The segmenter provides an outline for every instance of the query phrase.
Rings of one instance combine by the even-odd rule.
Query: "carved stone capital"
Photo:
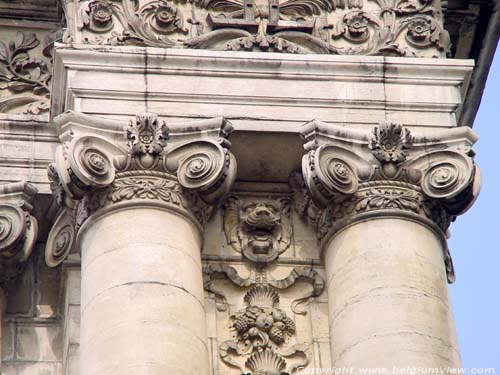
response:
[[[226,138],[232,131],[231,125],[222,118],[167,125],[154,114],[140,114],[126,126],[121,122],[94,117],[73,112],[69,112],[55,118],[62,144],[56,150],[56,162],[49,167],[49,176],[55,199],[62,208],[47,241],[46,258],[48,265],[57,266],[74,247],[74,236],[89,217],[122,207],[152,206],[177,212],[185,216],[201,229],[210,216],[214,204],[218,203],[229,190],[235,178],[236,164],[234,158],[229,151],[230,144]]]
[[[398,124],[383,123],[373,129],[372,133],[335,126],[316,121],[305,125],[302,130],[302,135],[306,142],[305,147],[307,154],[302,158],[303,182],[294,177],[292,181],[296,192],[296,209],[315,226],[322,247],[327,243],[332,235],[342,228],[359,220],[377,217],[404,217],[426,224],[438,232],[444,233],[453,219],[467,210],[477,197],[481,182],[480,172],[473,160],[474,153],[471,148],[477,138],[471,128],[460,128],[428,131],[424,133],[410,130]],[[307,194],[305,199],[299,198]]]
[[[37,219],[30,214],[33,208],[31,203],[37,192],[36,188],[25,182],[0,185],[0,289],[9,285],[21,273],[37,239],[38,231]]]

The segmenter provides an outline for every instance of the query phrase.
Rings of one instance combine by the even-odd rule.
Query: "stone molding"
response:
[[[66,43],[82,43],[100,45],[141,45],[165,48],[187,48],[225,50],[268,51],[276,52],[357,55],[385,55],[418,57],[445,57],[449,51],[450,43],[448,32],[443,29],[442,5],[440,0],[415,0],[400,2],[389,0],[379,0],[372,2],[360,0],[290,0],[286,1],[272,0],[198,0],[186,3],[168,0],[115,1],[103,0],[87,0],[83,1],[65,0],[63,4],[69,29],[65,39]]]
[[[330,125],[316,120],[303,126],[301,133],[306,143],[302,166],[303,176],[293,175],[290,181],[295,190],[295,209],[316,228],[320,248],[324,249],[332,236],[343,228],[358,221],[378,217],[402,217],[422,223],[430,227],[443,238],[451,222],[471,206],[479,193],[481,178],[479,170],[473,160],[474,153],[471,148],[478,136],[469,128],[434,130],[428,133],[413,131],[394,123],[382,123],[374,128],[372,133]],[[454,280],[451,258],[447,252],[445,256],[450,281]]]
[[[214,205],[218,203],[229,190],[235,178],[236,166],[234,158],[229,151],[230,144],[227,138],[233,128],[224,118],[219,118],[167,125],[154,114],[148,113],[139,115],[126,126],[120,121],[99,118],[70,111],[56,118],[55,122],[62,144],[56,150],[56,161],[49,166],[48,174],[55,201],[62,207],[47,238],[46,251],[46,260],[49,266],[58,266],[72,250],[76,250],[76,236],[89,218],[108,213],[121,208],[135,206],[148,206],[173,211],[184,216],[201,229],[210,216]]]
[[[24,0],[20,1],[10,0],[0,0],[0,17],[9,17],[9,18],[41,20],[54,21],[59,21],[61,16],[61,5],[59,0]]]
[[[33,208],[32,203],[37,191],[32,185],[26,182],[0,184],[0,289],[7,289],[19,274],[23,271],[26,261],[29,257],[36,242],[38,233],[38,223],[35,217],[31,215]]]

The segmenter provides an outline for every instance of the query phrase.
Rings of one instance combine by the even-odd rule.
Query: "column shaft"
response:
[[[157,208],[129,208],[114,211],[89,221],[82,229],[81,238],[82,262],[81,340],[81,375],[145,374],[150,375],[181,374],[208,374],[208,354],[200,253],[200,232],[191,221],[177,214]]]
[[[361,221],[347,227],[334,235],[325,250],[325,263],[328,277],[329,315],[333,367],[382,367],[391,370],[395,367],[433,368],[447,366],[460,367],[460,358],[447,286],[443,257],[442,241],[432,230],[421,224],[401,218],[378,218],[371,220]]]

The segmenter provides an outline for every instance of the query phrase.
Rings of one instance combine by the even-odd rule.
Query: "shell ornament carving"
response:
[[[248,290],[244,297],[247,307],[230,316],[231,328],[235,336],[234,340],[228,340],[221,343],[219,349],[221,360],[229,366],[237,368],[244,372],[247,368],[255,375],[279,374],[286,370],[290,374],[296,367],[305,366],[310,360],[310,354],[309,349],[302,345],[287,345],[296,333],[295,321],[287,315],[285,311],[277,307],[279,303],[279,295],[276,289],[269,285],[259,283]]]

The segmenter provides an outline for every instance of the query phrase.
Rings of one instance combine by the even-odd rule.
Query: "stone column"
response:
[[[6,308],[8,291],[17,278],[22,272],[35,244],[38,233],[38,226],[36,218],[31,215],[33,207],[31,204],[38,190],[30,184],[25,182],[0,184],[0,369],[2,368],[1,364],[2,356],[1,350],[2,324]]]
[[[70,113],[57,120],[64,144],[58,152],[56,163],[49,172],[53,181],[55,194],[65,205],[48,238],[46,255],[49,265],[57,265],[75,245],[81,250],[82,263],[81,329],[80,334],[80,375],[138,373],[151,375],[176,374],[208,374],[208,353],[200,250],[203,224],[208,219],[212,207],[229,189],[234,178],[235,164],[228,151],[229,144],[224,138],[232,129],[222,118],[167,127],[152,114],[139,115],[126,130],[127,146],[115,139],[95,136],[104,129],[111,131],[119,125],[114,122]],[[100,123],[93,135],[81,133],[77,122],[87,125],[93,121]],[[65,137],[71,127],[71,139]]]
[[[446,244],[446,232],[451,220],[468,208],[477,195],[480,182],[479,173],[471,158],[471,147],[477,136],[467,127],[412,135],[408,129],[393,123],[381,124],[371,133],[335,127],[315,121],[305,126],[302,132],[308,153],[303,160],[304,182],[311,200],[301,207],[316,226],[327,274],[332,361],[334,367],[405,369],[409,366],[424,371],[429,368],[459,367],[461,363],[447,283],[454,280],[453,266]]]

